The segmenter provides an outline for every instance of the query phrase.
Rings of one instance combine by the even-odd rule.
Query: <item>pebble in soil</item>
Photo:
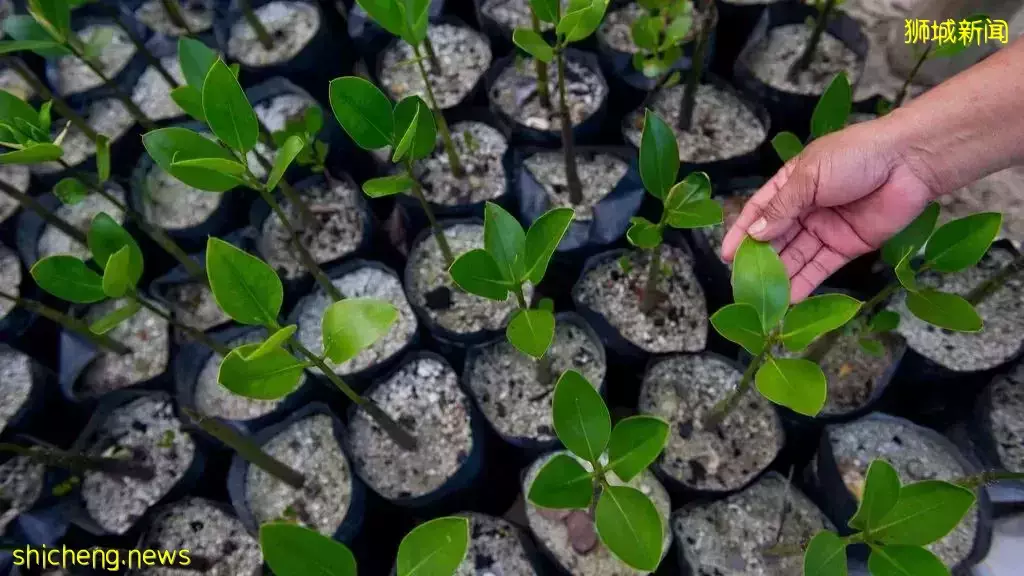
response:
[[[184,111],[174,102],[170,95],[172,88],[163,75],[153,66],[148,66],[140,77],[134,88],[132,99],[148,118],[155,121],[166,120],[184,115]],[[185,85],[186,81],[176,53],[160,58],[161,65],[179,85]]]
[[[292,226],[296,228],[301,242],[319,265],[330,262],[353,252],[357,249],[365,232],[364,212],[359,191],[345,180],[333,180],[329,188],[326,182],[322,181],[298,192],[316,219],[316,227],[305,225],[300,211],[285,198],[278,199]],[[289,233],[275,213],[271,212],[262,224],[258,245],[259,253],[280,275],[289,280],[297,278],[306,272],[291,242]]]
[[[200,33],[208,30],[212,27],[214,18],[214,0],[178,0],[177,4],[181,9],[181,16],[188,29],[186,30],[179,26],[170,18],[162,0],[145,0],[134,12],[135,18],[157,34],[174,37]]]
[[[560,152],[539,152],[527,158],[524,162],[525,167],[543,188],[546,193],[551,207],[572,207],[575,212],[575,221],[588,221],[592,219],[594,207],[617,186],[628,170],[628,163],[611,154],[583,152],[576,155],[577,172],[582,186],[583,201],[577,205],[571,202],[567,182],[564,155]]]
[[[680,546],[683,558],[694,576],[789,576],[801,573],[803,556],[770,556],[761,551],[777,544],[795,544],[807,541],[822,529],[832,529],[832,525],[821,511],[797,488],[791,485],[779,474],[771,472],[743,491],[713,502],[687,506],[672,515],[672,529]]]
[[[737,367],[716,356],[705,354],[671,356],[651,366],[644,379],[638,407],[640,412],[660,417],[670,423],[671,431],[667,445],[657,464],[663,473],[691,489],[711,491],[730,491],[744,487],[772,463],[785,444],[782,425],[772,405],[759,394],[750,390],[715,430],[705,428],[704,419],[714,406],[739,384],[742,374]]]
[[[167,369],[170,352],[168,322],[150,310],[143,308],[133,316],[110,330],[106,335],[128,347],[132,352],[122,355],[112,352],[100,351],[96,358],[84,369],[75,386],[75,394],[82,396],[98,396],[150,380],[160,375]],[[91,306],[84,319],[91,324],[124,304],[112,299]]]
[[[76,204],[61,204],[54,210],[54,214],[85,234],[86,234],[94,217],[101,212],[105,213],[122,225],[124,221],[124,213],[112,203],[98,194],[92,193]],[[89,259],[91,254],[88,249],[75,241],[61,230],[46,223],[37,242],[37,248],[40,259],[57,254],[66,254],[82,259]],[[125,198],[120,188],[108,187],[107,192],[114,198],[123,203]]]
[[[112,146],[131,128],[135,125],[135,120],[125,105],[114,97],[93,101],[84,112],[79,111],[85,121],[94,131],[107,137]],[[95,154],[95,145],[92,139],[72,123],[61,145],[64,151],[62,160],[71,167],[76,167]],[[64,170],[63,166],[55,161],[32,165],[32,171],[41,174],[51,174]],[[56,119],[53,123],[53,138],[57,137],[67,124],[64,120]]]
[[[185,325],[205,332],[230,320],[217,303],[210,288],[205,282],[195,281],[189,281],[169,286],[164,296],[175,319]],[[176,327],[174,329],[176,341],[181,342],[192,341]]]
[[[308,95],[296,93],[284,93],[254,104],[253,108],[259,120],[270,134],[286,129],[288,121],[303,119],[307,109],[312,106],[320,106]],[[272,163],[276,155],[275,149],[266,145],[263,141],[258,141],[253,150],[247,153],[248,164],[252,174],[263,181],[268,173],[259,158],[260,156]]]
[[[615,10],[609,10],[602,22],[597,34],[608,46],[619,52],[634,54],[640,52],[633,40],[632,29],[638,19],[650,13],[637,3],[630,3],[623,7]],[[693,40],[697,31],[697,26],[691,26],[690,30],[680,43],[687,43]]]
[[[334,364],[328,357],[324,362],[340,375],[345,376],[382,364],[406,348],[415,335],[417,327],[417,320],[398,277],[387,271],[371,266],[364,266],[331,281],[344,299],[355,298],[370,298],[392,304],[398,310],[398,317],[386,333],[372,345],[362,350],[354,357],[339,365]],[[300,311],[297,319],[298,329],[296,336],[305,347],[317,354],[322,353],[322,320],[324,312],[332,302],[331,298],[315,285],[315,291],[301,300],[296,306]],[[320,368],[312,367],[311,372],[321,374]]]
[[[502,113],[511,118],[518,124],[541,131],[558,131],[562,127],[558,101],[557,65],[555,60],[547,64],[549,93],[553,104],[550,108],[542,105],[537,92],[536,66],[532,58],[517,58],[514,63],[504,68],[490,88],[490,98]],[[599,109],[607,94],[608,89],[601,75],[569,55],[565,60],[566,68],[566,89],[571,122],[574,127],[592,116]]]
[[[537,541],[550,552],[561,568],[572,574],[591,576],[628,576],[642,573],[630,568],[615,557],[599,540],[588,512],[583,510],[559,510],[539,508],[527,500],[526,505],[526,516],[529,527]],[[673,538],[669,527],[670,501],[668,493],[648,469],[627,483],[623,482],[611,471],[605,475],[611,485],[627,485],[639,490],[652,500],[663,522],[663,535],[662,554],[666,554]],[[568,454],[568,452],[554,452],[537,459],[526,472],[523,484],[523,493],[528,495],[530,486],[545,463],[557,454]],[[589,472],[593,468],[590,463],[577,459]]]
[[[514,28],[532,28],[532,23],[530,6],[527,0],[482,0],[480,9],[481,13],[505,27],[510,37]],[[546,22],[540,22],[541,30],[553,30],[553,25]],[[562,13],[566,14],[569,4],[568,0],[561,0]]]
[[[636,346],[650,353],[691,352],[703,350],[707,340],[708,315],[703,291],[693,270],[693,258],[687,251],[664,243],[661,249],[661,270],[659,277],[658,289],[664,296],[651,312],[642,312],[641,305],[647,281],[651,250],[628,250],[618,258],[608,258],[584,273],[574,291],[574,299],[581,305],[588,307],[604,317],[622,336]]]
[[[514,296],[510,296],[505,302],[498,302],[471,295],[456,287],[447,271],[448,266],[433,234],[429,234],[411,250],[407,265],[411,271],[408,275],[407,293],[412,304],[420,308],[431,321],[444,329],[457,334],[470,334],[482,331],[493,331],[501,329],[517,306]],[[483,248],[483,226],[476,224],[456,224],[444,228],[444,235],[455,257],[474,249]],[[528,302],[533,294],[532,286],[526,285],[523,290]]]
[[[432,204],[446,206],[456,206],[496,200],[506,193],[506,174],[502,159],[508,147],[507,140],[501,132],[489,125],[481,122],[460,122],[451,126],[452,141],[465,173],[465,177],[457,178],[451,172],[449,159],[439,134],[436,148],[432,155],[417,162],[414,166],[414,173],[424,188],[425,195]]]
[[[676,136],[680,160],[685,163],[705,163],[738,157],[755,151],[766,139],[766,128],[752,110],[734,93],[710,84],[702,84],[697,89],[690,130],[683,130],[677,125],[686,85],[678,85],[658,91],[651,106],[658,115],[668,123]],[[631,112],[624,125],[624,137],[636,147],[640,146],[644,120],[644,109],[639,109]]]
[[[28,191],[30,175],[30,171],[28,166],[20,165],[2,165],[0,168],[0,180],[23,193]],[[0,194],[0,223],[4,222],[16,212],[21,207],[17,201],[6,194]]]
[[[33,380],[32,360],[28,355],[16,350],[5,346],[0,348],[0,433],[6,428],[11,419],[15,417],[28,400],[32,392]]]
[[[748,65],[756,78],[771,87],[784,92],[815,96],[823,93],[837,73],[845,71],[852,86],[856,84],[861,72],[857,55],[840,40],[828,32],[824,33],[808,67],[797,74],[795,78],[790,78],[790,71],[803,52],[812,32],[812,28],[804,24],[792,24],[772,28],[765,39],[750,53]]]
[[[208,192],[191,187],[166,172],[157,163],[152,163],[142,180],[139,192],[142,202],[141,211],[148,222],[168,231],[180,231],[200,225],[210,217],[221,204],[225,194]]]
[[[470,523],[470,541],[466,557],[452,576],[479,576],[483,575],[504,576],[528,576],[536,573],[522,544],[520,529],[504,519],[471,512],[459,515],[467,517]]]
[[[1024,365],[1020,365],[1010,373],[996,379],[992,385],[991,396],[987,408],[987,422],[983,423],[994,439],[1000,464],[1007,470],[1024,472],[1024,383]]]
[[[180,481],[191,466],[196,449],[194,442],[175,415],[173,404],[168,397],[146,395],[119,406],[107,414],[95,435],[91,438],[86,452],[92,455],[113,458],[131,458],[153,468],[154,476],[151,480],[113,476],[102,472],[88,471],[84,473],[81,486],[81,495],[90,517],[103,529],[114,534],[125,534],[145,512],[165,496]]]
[[[283,63],[293,58],[303,50],[316,34],[321,25],[321,17],[319,8],[310,2],[298,1],[272,0],[252,11],[272,38],[274,44],[269,49],[264,46],[244,17],[239,17],[231,28],[227,44],[227,53],[230,58],[248,67],[258,68]]]
[[[26,456],[12,456],[0,465],[0,530],[5,532],[10,523],[16,519],[18,515],[32,508],[42,494],[46,469],[44,465]]]
[[[498,432],[505,437],[532,440],[538,442],[552,442],[555,438],[551,406],[552,394],[559,375],[570,369],[580,372],[593,386],[599,387],[604,378],[606,366],[600,342],[596,341],[574,321],[563,319],[556,323],[554,340],[546,355],[551,363],[547,382],[538,378],[537,361],[516,350],[504,337],[479,349],[467,362],[465,380],[469,391],[476,399],[481,410]]]
[[[103,36],[110,34],[110,41],[106,43],[95,60],[96,65],[107,79],[115,79],[128,64],[136,53],[136,48],[125,31],[113,23],[91,24],[75,32],[83,42],[87,42],[98,35]],[[55,92],[62,97],[78,94],[102,85],[105,81],[90,68],[86,62],[70,54],[58,58],[55,63],[56,73],[53,79]]]
[[[264,451],[304,475],[305,480],[301,489],[297,490],[256,466],[248,465],[245,478],[246,500],[258,524],[279,521],[295,522],[328,536],[332,536],[345,519],[351,503],[352,475],[348,460],[337,440],[333,419],[325,414],[313,414],[288,426],[263,445]]]
[[[35,92],[29,83],[24,80],[13,68],[0,66],[0,89],[10,93],[26,102],[31,100],[35,96]]]
[[[22,280],[22,273],[21,262],[18,254],[0,244],[0,292],[12,296],[16,297],[20,295],[20,288]],[[0,298],[0,322],[15,308],[15,303],[5,298]]]
[[[969,372],[991,369],[1013,358],[1021,349],[1024,338],[1024,276],[1017,274],[975,307],[984,322],[983,330],[975,333],[952,332],[925,323],[909,312],[902,295],[892,307],[903,317],[897,331],[906,338],[910,348],[930,360],[954,372]],[[1014,259],[1014,255],[1003,246],[993,246],[977,266],[954,274],[922,273],[917,280],[921,285],[965,296],[972,289],[997,273]]]
[[[433,66],[424,49],[419,50],[425,60],[421,63],[426,71],[438,108],[448,109],[457,105],[470,93],[490,66],[492,57],[490,48],[484,37],[472,28],[450,24],[432,24],[428,27],[427,35],[434,48],[439,67]],[[380,67],[381,84],[396,101],[414,95],[427,99],[426,91],[413,48],[404,41],[394,41],[384,50]]]
[[[419,497],[437,490],[460,470],[472,451],[474,440],[472,432],[470,400],[459,387],[456,374],[447,364],[433,357],[421,357],[408,362],[387,379],[376,384],[367,396],[403,428],[417,439],[418,447],[414,452],[399,447],[363,410],[356,411],[349,422],[346,440],[358,474],[372,489],[386,499],[393,500]]]
[[[858,497],[862,494],[868,467],[873,459],[884,459],[896,469],[904,485],[925,480],[952,480],[964,477],[969,473],[962,463],[962,457],[952,447],[940,444],[908,422],[894,419],[863,419],[851,423],[825,428],[838,470],[844,484],[851,494]],[[948,566],[952,566],[967,558],[973,548],[978,520],[978,512],[975,507],[950,534],[927,548],[934,553]],[[823,465],[819,456],[816,464]]]
[[[262,554],[257,540],[250,535],[239,520],[216,503],[205,499],[193,497],[167,506],[152,520],[140,547],[146,549],[178,551],[187,550],[193,563],[206,576],[248,576],[259,574],[262,563]],[[178,576],[184,572],[183,568],[156,565],[131,572],[140,576]]]

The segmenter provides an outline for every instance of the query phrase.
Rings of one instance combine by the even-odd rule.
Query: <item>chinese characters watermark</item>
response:
[[[905,19],[905,43],[910,44],[927,43],[931,42],[939,45],[956,43],[966,46],[975,45],[979,46],[990,42],[1009,43],[1009,30],[1007,21],[977,18],[959,20],[949,19],[945,20],[911,19]]]

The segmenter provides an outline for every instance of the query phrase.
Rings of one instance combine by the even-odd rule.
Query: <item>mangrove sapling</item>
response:
[[[357,566],[355,557],[346,545],[308,528],[285,522],[261,524],[259,532],[260,545],[265,562],[277,576],[307,576],[312,573],[326,576],[357,576]],[[421,524],[407,534],[400,543],[395,564],[395,576],[415,576],[428,574],[434,576],[454,575],[466,557],[470,542],[469,520],[464,517],[453,516],[437,518]]]
[[[656,460],[666,444],[670,428],[668,423],[658,418],[642,415],[625,418],[612,427],[609,411],[599,393],[580,373],[568,369],[557,381],[552,402],[554,428],[559,439],[572,455],[556,454],[541,468],[529,489],[528,500],[536,506],[552,509],[580,509],[588,511],[601,542],[621,561],[637,570],[652,572],[660,565],[663,549],[664,525],[655,504],[642,491],[621,484],[631,481]]]
[[[689,0],[642,0],[638,4],[649,12],[638,18],[631,27],[631,37],[637,50],[632,59],[632,66],[646,77],[655,79],[655,84],[644,100],[642,107],[646,108],[653,97],[660,89],[676,85],[680,78],[679,72],[673,69],[674,64],[682,57],[682,46],[689,38],[693,22],[693,3]]]
[[[663,298],[659,288],[661,269],[661,246],[665,227],[681,229],[696,228],[718,224],[724,220],[721,204],[711,199],[711,184],[707,175],[699,171],[691,174],[676,184],[680,163],[677,143],[672,129],[660,118],[648,108],[645,114],[640,150],[640,172],[645,189],[662,203],[663,209],[658,222],[654,223],[642,217],[631,217],[631,226],[627,232],[627,239],[633,246],[650,251],[650,262],[642,298],[641,310],[646,313],[652,312]]]
[[[485,205],[484,239],[486,247],[461,254],[450,267],[449,272],[454,282],[466,292],[500,302],[507,301],[510,292],[514,294],[519,307],[506,328],[506,338],[516,349],[537,360],[537,380],[547,386],[554,379],[551,370],[551,358],[546,354],[554,338],[556,323],[551,299],[543,299],[537,308],[531,309],[525,298],[523,286],[528,282],[535,286],[542,281],[551,258],[572,222],[575,212],[570,208],[556,208],[544,213],[525,232],[520,224],[512,215],[496,204],[489,202]]]
[[[557,64],[561,134],[567,184],[570,202],[575,206],[583,202],[582,185],[579,178],[576,160],[572,121],[567,99],[565,55],[565,50],[570,43],[584,40],[597,30],[605,14],[609,0],[570,0],[567,13],[563,15],[560,0],[529,0],[532,13],[540,20],[555,25],[556,46],[549,45],[545,39],[533,29],[518,28],[513,31],[513,42],[520,48],[546,65],[555,60]]]
[[[810,130],[810,138],[821,138],[828,134],[839,131],[846,126],[852,109],[852,88],[845,72],[839,72],[832,80],[817,102],[812,114]],[[805,146],[798,136],[789,131],[781,131],[772,140],[772,145],[777,154],[783,162],[788,162],[802,152]]]
[[[534,63],[537,77],[537,90],[539,102],[544,108],[551,109],[552,105],[548,80],[548,74],[547,63],[539,59],[535,59]],[[537,36],[541,36],[542,32],[541,23],[532,5],[530,7],[531,25],[531,29]]]
[[[795,61],[790,71],[790,75],[795,77],[799,73],[807,69],[811,62],[836,7],[841,4],[844,0],[811,0],[811,2],[816,9],[818,14],[813,20],[813,28],[812,33],[804,47],[799,58]]]

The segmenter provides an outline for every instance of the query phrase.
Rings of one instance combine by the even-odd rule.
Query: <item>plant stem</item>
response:
[[[405,164],[407,176],[413,181],[413,194],[417,199],[426,215],[430,226],[444,258],[446,262],[446,266],[450,268],[455,259],[452,251],[444,234],[443,228],[439,225],[431,208],[423,193],[422,187],[418,180],[413,173],[411,160],[407,159]]]
[[[824,8],[820,11],[811,36],[806,44],[800,57],[794,64],[790,71],[790,75],[793,76],[807,68],[811,62],[826,28],[830,17],[838,0],[825,0]]]
[[[766,345],[765,350],[753,359],[746,369],[737,387],[729,393],[726,397],[719,401],[705,417],[703,423],[703,430],[712,430],[718,427],[735,407],[750,388],[754,380],[754,376],[767,357],[769,345]]]
[[[432,43],[429,37],[429,33],[425,37],[423,42],[426,53],[431,66],[431,70],[435,72],[441,72],[441,66]]]
[[[154,130],[158,128],[156,124],[150,119],[145,114],[132,99],[119,85],[106,76],[105,72],[91,60],[85,57],[77,41],[70,38],[65,46],[77,57],[82,61],[102,80],[105,87],[110,90],[114,97],[121,101],[135,120],[147,130]]]
[[[434,113],[438,130],[441,134],[443,144],[445,148],[452,174],[457,178],[465,177],[465,171],[451,137],[450,131],[441,109],[438,105],[433,92],[432,85],[422,61],[422,55],[418,46],[413,46],[416,63],[419,69],[424,85],[429,104]]]
[[[172,88],[177,87],[177,83],[160,61],[146,46],[145,43],[130,26],[124,24],[121,20],[117,11],[113,8],[101,2],[101,6],[108,16],[116,22],[118,26],[128,37],[135,47],[137,51],[141,53],[150,65],[155,68]],[[172,2],[175,0],[164,0]]]
[[[534,358],[535,362],[535,378],[542,386],[549,387],[553,379],[552,360],[549,354],[546,353],[539,358]],[[529,306],[525,298],[521,285],[515,287],[514,293],[517,299],[518,306],[520,310],[529,310]]]
[[[273,39],[253,10],[249,0],[239,0],[243,15],[247,22],[254,31],[259,41],[265,49],[270,50],[274,44]]]
[[[278,184],[283,196],[299,213],[300,220],[308,227],[313,230],[320,230],[320,224],[308,205],[288,182],[283,177]],[[259,138],[267,147],[272,149],[276,148],[271,133],[264,123],[257,117],[257,121],[259,128]],[[272,169],[272,162],[263,155],[259,150],[254,147],[252,152],[265,171],[269,174]]]
[[[51,101],[61,117],[69,121],[93,142],[97,139],[98,133],[87,123],[85,119],[76,112],[62,99],[58,97],[18,58],[10,58],[7,62],[12,66],[17,74],[30,85],[37,95],[43,100]]]
[[[547,109],[551,109],[552,105],[548,83],[549,82],[547,64],[536,58],[534,60],[537,78],[537,91],[541,106]],[[540,21],[531,7],[530,11],[532,27],[533,31],[539,35],[542,35]]]
[[[695,106],[695,99],[703,72],[704,61],[711,32],[715,24],[715,2],[705,2],[703,21],[694,52],[690,71],[687,78],[687,83],[683,93],[677,125],[682,130],[687,131],[691,130]]]
[[[188,24],[183,11],[177,0],[161,0],[162,5],[171,22],[177,27],[185,31],[186,35],[190,36],[194,34]]]
[[[355,404],[367,413],[388,435],[393,441],[405,450],[413,451],[417,450],[417,440],[405,430],[369,398],[362,397],[352,389],[318,356],[309,350],[293,336],[290,343],[304,356],[309,360],[344,394]]]
[[[933,47],[932,43],[928,43],[918,60],[916,62],[910,73],[905,80],[892,106],[894,109],[900,107],[904,101],[908,93],[910,86],[920,69],[930,54]]]
[[[994,482],[1010,480],[1024,480],[1024,472],[1017,472],[992,470],[975,475],[969,476],[953,481],[953,483],[968,489],[973,490]]]
[[[53,226],[58,229],[77,243],[84,247],[88,247],[86,235],[80,230],[60,217],[55,213],[47,209],[37,200],[31,196],[20,191],[14,186],[0,179],[0,191],[15,200],[23,207],[34,212],[48,224]]]
[[[221,356],[226,356],[231,352],[230,348],[214,339],[205,333],[183,323],[178,321],[169,314],[149,302],[141,297],[137,293],[133,293],[129,296],[144,308],[165,320],[168,324],[177,328],[187,335],[191,339],[209,348]]]
[[[1000,288],[1011,278],[1024,269],[1024,254],[1017,256],[1013,261],[997,273],[970,291],[965,298],[971,305],[976,305],[980,303]]]
[[[46,465],[65,469],[80,473],[88,471],[95,471],[114,476],[132,478],[143,481],[151,481],[155,475],[153,468],[143,463],[125,459],[102,457],[75,453],[52,448],[34,447],[27,447],[10,443],[0,443],[0,452],[12,453],[30,458]]]
[[[7,300],[25,309],[40,315],[56,323],[66,329],[78,335],[98,348],[114,354],[123,355],[131,353],[131,349],[109,336],[93,333],[85,322],[79,319],[63,313],[34,300],[26,299],[0,291],[0,298]]]
[[[827,356],[829,352],[839,340],[842,334],[842,327],[820,337],[809,346],[802,357],[816,364],[820,364]],[[872,314],[877,307],[882,304],[901,287],[900,282],[892,282],[863,304],[855,317],[849,322],[863,321],[862,319]]]
[[[230,448],[249,462],[296,490],[301,490],[305,481],[305,475],[270,455],[251,439],[240,433],[235,429],[216,418],[203,415],[187,407],[181,409],[187,417],[203,430]]]
[[[575,154],[571,115],[568,107],[565,76],[566,77],[564,49],[559,49],[556,55],[557,61],[559,100],[561,131],[566,178],[570,202],[574,205],[580,205],[583,201],[582,186],[578,174]]]
[[[648,272],[641,305],[641,311],[646,314],[654,310],[659,301],[660,294],[658,290],[658,285],[660,280],[661,264],[661,245],[653,248],[649,263]]]

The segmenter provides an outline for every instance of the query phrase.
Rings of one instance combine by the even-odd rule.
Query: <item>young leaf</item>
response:
[[[979,332],[983,326],[983,320],[973,306],[966,300],[958,295],[930,289],[923,289],[917,292],[908,292],[906,296],[906,304],[909,310],[920,319],[926,322],[945,329],[962,332]]]
[[[240,177],[246,173],[246,166],[237,161],[221,158],[203,158],[181,159],[177,154],[171,163],[172,175],[182,174],[184,170],[188,170],[192,174],[198,174],[202,171],[225,174],[236,177]]]
[[[558,23],[559,0],[529,0],[529,4],[533,12],[540,21],[554,24]]]
[[[900,494],[901,484],[897,471],[887,462],[877,458],[870,463],[867,473],[863,496],[857,511],[849,521],[849,526],[860,531],[872,530],[878,526],[883,518],[889,513],[896,504]]]
[[[387,334],[398,317],[398,309],[386,301],[364,298],[349,298],[332,303],[324,313],[322,321],[322,340],[327,356],[337,365],[349,360]]]
[[[370,179],[363,184],[362,188],[365,194],[372,198],[377,198],[384,197],[404,192],[412,188],[414,184],[413,180],[405,175],[390,176]]]
[[[622,481],[629,482],[656,460],[667,443],[670,430],[666,421],[650,416],[638,415],[625,418],[617,423],[612,431],[608,446],[608,463],[605,468],[614,472]]]
[[[207,75],[217,60],[217,54],[202,42],[182,35],[178,41],[178,54],[180,66],[188,87],[192,88],[201,101],[201,95]]]
[[[74,303],[85,304],[97,302],[107,299],[103,289],[101,276],[91,269],[82,261],[72,256],[64,255],[55,255],[40,260],[32,266],[30,273],[38,285],[45,291],[63,300]]]
[[[26,102],[17,96],[5,90],[0,90],[0,121],[7,124],[14,125],[16,119],[21,119],[30,126],[34,126],[40,128],[38,113]]]
[[[552,509],[583,509],[590,505],[593,495],[593,481],[588,471],[574,458],[566,454],[555,454],[540,470],[529,488],[528,500],[536,506]]]
[[[108,264],[108,259],[123,248],[127,248],[129,256],[126,270],[127,280],[132,286],[137,284],[141,278],[144,266],[143,255],[138,245],[132,236],[115,220],[104,212],[100,212],[93,219],[87,234],[87,242],[94,260],[105,270]]]
[[[894,267],[894,272],[900,284],[909,292],[915,292],[919,290],[919,286],[917,282],[915,270],[911,266],[911,261],[914,256],[912,253],[907,253],[905,257]]]
[[[365,150],[376,150],[392,144],[395,131],[395,121],[391,104],[386,95],[370,82],[359,77],[341,77],[331,81],[329,87],[329,99],[332,110],[338,122],[355,143]]]
[[[661,562],[664,527],[661,516],[652,501],[639,490],[626,486],[606,486],[602,491],[595,510],[595,527],[600,539],[613,555],[631,567],[644,572],[653,572]]]
[[[449,273],[456,284],[465,291],[478,296],[498,301],[503,301],[507,299],[510,286],[505,280],[493,257],[485,249],[475,249],[463,254],[458,257],[449,269]]]
[[[20,150],[15,150],[0,154],[0,165],[17,164],[36,164],[55,161],[61,158],[63,154],[62,148],[54,144],[46,143],[33,143]]]
[[[55,58],[71,53],[56,41],[53,36],[42,27],[29,15],[12,14],[7,16],[2,22],[4,31],[16,40],[12,42],[0,42],[0,54],[28,50],[35,52],[45,58]]]
[[[121,323],[127,320],[136,314],[141,308],[141,304],[136,300],[129,300],[122,306],[109,313],[92,323],[89,327],[90,332],[101,335],[107,333]]]
[[[302,151],[306,144],[305,140],[301,136],[295,135],[291,135],[279,149],[275,158],[272,171],[268,177],[266,184],[267,190],[274,190],[295,158]]]
[[[70,19],[70,8],[67,0],[28,0],[27,5],[28,12],[35,18],[36,22],[44,28],[56,39],[63,41],[72,33]]]
[[[803,144],[799,138],[794,134],[790,132],[779,132],[772,140],[772,146],[782,161],[787,162],[801,153],[804,148]]]
[[[723,222],[723,210],[721,204],[714,200],[706,199],[684,204],[679,208],[668,213],[667,220],[668,224],[674,228],[683,229],[691,229],[712,226]]]
[[[764,333],[770,332],[783,318],[789,306],[790,286],[789,277],[779,257],[769,243],[759,242],[750,237],[745,237],[736,253],[733,265],[732,284],[735,302],[752,305],[760,319]]]
[[[839,72],[832,81],[817,103],[813,112],[811,123],[811,132],[816,139],[828,134],[842,129],[846,124],[852,107],[852,90],[848,78],[844,72]]]
[[[858,344],[865,353],[877,358],[884,358],[886,354],[886,349],[882,342],[872,339],[863,337],[858,339]]]
[[[189,116],[205,124],[207,121],[202,105],[202,96],[200,92],[191,86],[186,86],[182,85],[172,89],[170,93],[171,99]]]
[[[827,394],[827,383],[821,368],[816,364],[804,359],[774,358],[770,356],[758,371],[755,377],[755,384],[759,392],[772,402],[786,407],[800,414],[808,416],[816,416],[824,406]]]
[[[513,316],[506,329],[506,335],[510,343],[521,352],[535,358],[540,358],[544,356],[553,341],[555,326],[555,317],[550,311],[539,309],[520,309]]]
[[[803,571],[803,576],[847,576],[847,560],[845,552],[846,545],[838,535],[830,531],[826,530],[815,535],[811,540],[804,554]]]
[[[648,52],[653,52],[657,50],[659,46],[659,38],[664,24],[660,16],[643,15],[635,20],[631,28],[631,34],[632,40],[635,46]]]
[[[509,213],[497,204],[488,201],[485,206],[484,223],[485,249],[493,258],[505,281],[511,284],[519,284],[526,275],[525,259],[526,235],[518,221]]]
[[[210,69],[204,82],[202,91],[203,109],[208,124],[217,138],[233,150],[245,153],[252,149],[258,140],[259,130],[257,117],[240,84],[225,63],[218,59]]]
[[[540,283],[544,276],[551,258],[574,219],[574,210],[570,208],[555,208],[544,213],[532,224],[526,234],[525,258],[526,278],[535,285]]]
[[[406,535],[400,544],[397,556],[397,576],[426,576],[448,574],[454,574],[466,556],[469,544],[469,520],[463,517],[443,517],[429,521],[418,526]]]
[[[105,27],[95,29],[89,38],[84,44],[82,52],[86,60],[94,60],[100,56],[104,48],[113,40],[114,32],[113,28]]]
[[[307,576],[313,574],[321,576],[357,576],[357,564],[354,555],[344,544],[308,528],[295,524],[283,522],[261,524],[259,531],[259,542],[265,562],[277,576]]]
[[[869,330],[874,333],[879,333],[888,332],[894,330],[898,327],[900,320],[899,314],[890,310],[882,310],[875,315],[870,321],[869,326]]]
[[[297,325],[292,324],[281,328],[277,330],[264,341],[254,351],[243,359],[249,361],[256,360],[265,356],[277,349],[281,349],[295,333],[297,329]]]
[[[405,98],[394,107],[394,124],[396,136],[402,134],[402,140],[408,139],[407,150],[412,160],[417,160],[427,157],[433,152],[436,142],[436,127],[432,112],[423,99],[418,96],[411,96]],[[402,157],[397,152],[402,146],[401,140],[396,147],[396,157],[392,160],[396,162]]]
[[[567,370],[561,376],[556,385],[553,397],[553,421],[556,434],[563,445],[573,453],[590,462],[597,462],[607,445],[611,432],[610,414],[599,392],[576,370]]]
[[[978,263],[985,254],[1001,228],[1002,214],[993,212],[974,214],[949,222],[936,230],[929,240],[925,249],[925,266],[941,272],[951,273],[960,271]]]
[[[873,539],[884,544],[891,544],[917,546],[926,546],[944,537],[956,527],[975,503],[974,492],[950,483],[936,480],[929,480],[903,486],[900,490],[898,499],[895,505],[876,525],[872,532]]]
[[[424,43],[427,38],[427,30],[430,4],[430,0],[400,0],[403,4],[404,15],[405,19],[404,29],[401,37],[408,43],[415,46]]]
[[[247,398],[261,400],[273,400],[284,397],[295,389],[301,378],[305,365],[282,348],[276,348],[261,356],[252,360],[251,356],[260,346],[259,342],[240,346],[232,350],[221,362],[218,375],[218,382],[233,393]]]
[[[659,117],[649,109],[645,111],[644,127],[642,132],[639,161],[641,176],[645,189],[659,199],[664,199],[676,181],[680,164],[678,148],[674,133],[671,128]]]
[[[357,4],[364,9],[369,16],[378,24],[393,35],[401,37],[404,32],[404,6],[400,4],[400,0],[357,0]]]
[[[0,41],[0,55],[15,53],[25,51],[32,51],[45,56],[48,52],[53,56],[57,56],[62,55],[65,51],[61,45],[53,41],[47,40],[16,40],[14,41]],[[10,16],[7,20],[14,20],[17,16]],[[5,31],[9,26],[5,25]]]
[[[45,101],[40,107],[37,124],[41,131],[48,135],[52,124],[51,116],[51,112],[53,101]],[[107,139],[102,135],[98,135],[99,138]]]
[[[950,572],[940,559],[927,549],[917,546],[872,546],[868,562],[868,568],[873,576],[949,576]]]
[[[566,42],[577,42],[590,36],[599,27],[610,0],[570,0],[568,11],[557,24],[556,33],[564,38]]]
[[[925,245],[935,228],[941,208],[938,203],[932,202],[905,228],[884,244],[881,252],[884,261],[894,268],[908,253],[915,254]]]
[[[224,241],[211,236],[207,242],[206,267],[210,286],[216,301],[221,309],[230,317],[239,323],[253,325],[272,325],[276,322],[283,300],[283,287],[280,279],[274,270],[263,261]]]
[[[720,308],[710,319],[713,326],[723,337],[740,345],[750,353],[758,356],[764,349],[766,342],[766,337],[762,330],[760,319],[756,310],[748,304],[734,303]]]
[[[96,146],[96,153],[97,173],[99,181],[102,184],[109,180],[111,168],[110,149],[110,142],[108,137],[102,134],[98,134],[95,144]]]
[[[823,334],[837,329],[844,325],[859,312],[862,302],[843,294],[826,294],[811,297],[793,306],[785,316],[781,338],[786,348],[791,351],[799,351],[804,349],[815,339]]]
[[[124,296],[133,286],[130,277],[130,250],[128,246],[124,246],[108,258],[102,277],[102,284],[104,293],[111,298],[119,298]]]
[[[63,204],[72,205],[79,203],[89,195],[89,190],[81,181],[73,177],[66,177],[59,181],[53,188],[53,193]]]
[[[143,137],[143,143],[148,153],[162,169],[191,187],[212,192],[223,192],[243,184],[237,177],[212,170],[193,168],[189,169],[175,168],[172,164],[194,159],[218,158],[233,162],[238,162],[227,150],[200,134],[184,128],[172,127],[148,132]]]
[[[394,164],[401,161],[411,149],[412,145],[416,138],[416,132],[420,111],[418,106],[414,106],[415,112],[413,118],[404,131],[398,131],[403,135],[394,149],[391,160]]]
[[[627,231],[627,240],[633,245],[642,249],[653,249],[660,245],[662,241],[662,231],[660,227],[642,217],[630,217],[631,226]]]
[[[521,28],[516,28],[513,33],[513,43],[521,49],[543,63],[549,63],[554,57],[554,52],[552,48],[544,39],[541,35],[531,29]]]

